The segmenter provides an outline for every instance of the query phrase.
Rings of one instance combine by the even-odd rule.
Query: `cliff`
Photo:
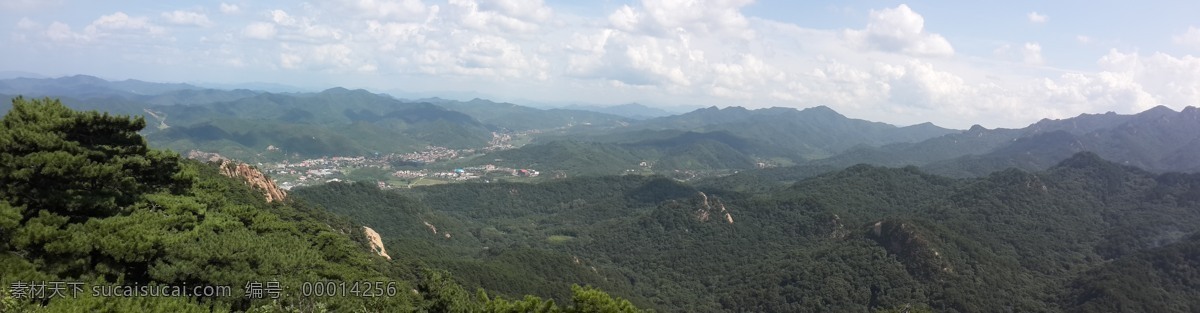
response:
[[[372,250],[379,255],[391,261],[391,257],[387,253],[385,248],[382,242],[381,236],[375,231],[371,228],[363,225],[363,230],[364,234],[368,241]]]
[[[700,197],[699,201],[699,205],[695,213],[696,220],[700,222],[707,222],[715,210],[717,215],[724,215],[724,219],[730,224],[733,224],[733,220],[732,216],[721,201],[718,199],[714,199],[711,203],[708,195],[703,192],[698,192]]]
[[[286,193],[281,189],[271,180],[259,171],[244,163],[236,162],[236,163],[226,159],[222,159],[220,167],[220,173],[225,176],[230,177],[241,178],[254,188],[263,192],[267,202],[280,201],[285,199]]]
[[[908,221],[894,220],[888,220],[875,221],[868,229],[867,237],[875,241],[889,253],[896,256],[899,261],[905,265],[908,272],[913,275],[925,279],[935,279],[944,274],[949,274],[954,272],[948,261],[944,259],[936,244],[923,230],[913,223]]]

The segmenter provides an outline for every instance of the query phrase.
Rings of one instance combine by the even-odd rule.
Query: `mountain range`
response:
[[[1109,160],[1154,171],[1181,171],[1192,172],[1200,170],[1200,161],[1195,157],[1200,150],[1200,108],[1188,107],[1178,112],[1164,106],[1159,106],[1137,114],[1125,115],[1110,112],[1103,114],[1083,114],[1073,118],[1057,120],[1045,119],[1021,129],[988,129],[976,126],[962,133],[952,134],[913,143],[899,143],[875,147],[859,147],[830,158],[812,162],[816,164],[843,166],[864,163],[892,166],[917,165],[935,173],[958,177],[977,176],[1012,167],[1030,170],[1044,169],[1077,152],[1091,151]]]
[[[575,104],[562,107],[564,109],[591,111],[596,112],[620,116],[628,118],[640,120],[659,117],[674,115],[671,111],[650,107],[636,103],[628,103],[626,104],[614,105],[610,106],[590,105]]]
[[[460,149],[481,148],[491,140],[493,132],[526,132],[532,144],[456,162],[459,166],[485,165],[501,159],[507,165],[589,175],[686,170],[736,170],[804,164],[838,169],[861,163],[888,166],[916,165],[932,173],[957,177],[973,177],[1012,167],[1028,170],[1042,170],[1077,152],[1091,151],[1113,161],[1154,171],[1200,171],[1200,130],[1196,122],[1200,115],[1194,106],[1178,112],[1161,106],[1136,114],[1086,114],[1062,120],[1045,119],[1021,129],[988,129],[977,125],[963,132],[926,123],[902,127],[845,117],[828,107],[747,109],[740,107],[709,107],[677,115],[633,117],[574,109],[541,109],[480,99],[458,101],[435,98],[402,100],[361,90],[335,88],[316,93],[273,93],[260,91],[206,89],[186,84],[164,84],[131,80],[112,82],[89,76],[81,75],[49,79],[19,78],[0,80],[0,95],[57,96],[72,108],[147,116],[153,126],[144,131],[153,145],[174,149],[214,151],[246,160],[269,160],[290,157],[348,156],[419,151],[428,145]],[[613,108],[645,111],[645,106],[630,104]]]
[[[1200,307],[1200,154],[1200,109],[1158,107],[1135,114],[1086,114],[1059,120],[1045,119],[1020,129],[948,129],[929,124],[898,126],[849,118],[829,108],[705,108],[677,115],[634,117],[571,109],[543,109],[485,100],[403,99],[343,87],[304,93],[207,89],[185,84],[161,84],[77,76],[49,79],[0,79],[0,94],[15,98],[0,122],[0,286],[22,281],[80,281],[95,285],[234,285],[270,280],[292,290],[314,281],[395,282],[397,296],[257,299],[241,294],[207,297],[123,297],[28,300],[0,290],[0,311],[251,311],[255,312],[372,310],[434,312],[639,312],[640,308],[679,312],[1194,312]],[[405,171],[498,167],[537,169],[545,175],[511,179],[440,179],[433,185],[389,186],[386,180],[401,166],[384,165],[360,181],[331,179],[286,190],[250,163],[300,158],[410,152],[434,145],[473,153],[466,157],[429,164],[403,164]],[[207,163],[180,158],[178,152],[196,149],[232,157]]]

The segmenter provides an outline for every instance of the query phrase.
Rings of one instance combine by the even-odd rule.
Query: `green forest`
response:
[[[744,152],[762,148],[728,132],[651,131],[611,134],[596,141],[561,139],[494,154],[531,165],[557,164],[577,174],[525,182],[476,181],[383,190],[371,179],[387,172],[355,175],[364,181],[333,182],[290,190],[285,200],[273,201],[251,181],[225,172],[224,165],[183,159],[176,152],[151,148],[142,132],[148,125],[144,117],[70,109],[57,99],[16,97],[0,124],[0,287],[0,312],[162,311],[207,312],[815,312],[1195,312],[1200,304],[1200,174],[1150,171],[1106,160],[1101,154],[1069,147],[1058,150],[1034,148],[1076,137],[1069,132],[1055,129],[1015,140],[1013,133],[972,129],[984,146],[1006,141],[1016,142],[986,154],[917,166],[844,165],[845,159],[751,170],[687,181],[648,173],[610,175],[651,157],[663,168],[754,168]],[[161,297],[66,296],[32,297],[16,288],[39,282],[72,282],[90,286],[231,286],[230,295]],[[387,286],[387,296],[311,296],[305,289],[323,282],[367,282]],[[954,149],[947,136],[917,144],[849,149],[867,156],[888,149],[943,146],[928,153]],[[250,282],[277,283],[282,293],[265,298],[246,289]],[[389,257],[378,255],[363,227],[378,231]],[[1090,134],[1110,121],[1075,131]],[[947,170],[973,174],[942,176]]]
[[[481,287],[502,295],[537,293],[564,300],[568,286],[583,281],[650,309],[677,312],[788,312],[930,310],[940,312],[1108,312],[1113,311],[1190,312],[1200,308],[1196,246],[1200,237],[1200,174],[1157,174],[1112,163],[1085,151],[1038,173],[1011,169],[978,178],[956,179],[927,174],[915,167],[893,168],[860,165],[830,172],[809,166],[749,172],[687,184],[661,177],[636,175],[571,178],[541,183],[464,183],[385,191],[363,183],[336,183],[296,190],[293,196],[379,230],[389,249],[408,252],[394,257],[407,262],[434,264],[459,276],[467,287]]]
[[[563,298],[541,298],[537,295],[515,295],[502,297],[477,288],[468,289],[449,271],[418,262],[389,261],[372,253],[357,225],[351,220],[318,207],[291,200],[268,202],[242,180],[220,175],[216,165],[181,159],[175,152],[150,149],[138,131],[147,126],[144,118],[73,110],[54,99],[17,99],[0,122],[0,285],[0,312],[359,312],[641,312],[629,301],[612,297],[591,285],[570,285],[554,292]],[[233,293],[222,296],[149,297],[93,296],[91,292],[42,297],[14,294],[15,286],[39,282],[69,282],[92,286],[232,286]],[[297,291],[306,284],[328,281],[387,283],[389,296],[307,297]],[[247,297],[243,288],[249,282],[276,282],[284,292],[272,298]]]

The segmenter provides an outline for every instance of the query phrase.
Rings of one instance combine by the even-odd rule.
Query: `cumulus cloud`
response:
[[[1032,42],[1028,42],[1024,44],[1022,51],[1022,59],[1024,63],[1034,65],[1040,65],[1044,63],[1044,61],[1041,53],[1042,47],[1037,43]]]
[[[1163,53],[1155,53],[1149,56],[1143,56],[1136,52],[1128,53],[1123,53],[1113,49],[1097,62],[1104,71],[1120,82],[1131,85],[1135,84],[1149,94],[1153,101],[1138,102],[1137,108],[1146,109],[1158,104],[1164,104],[1177,107],[1200,105],[1200,58],[1190,55],[1176,57]]]
[[[238,5],[234,4],[229,4],[223,2],[219,4],[219,10],[224,14],[235,14],[240,13],[240,8]]]
[[[438,6],[427,6],[420,0],[341,0],[336,3],[337,9],[350,9],[353,15],[375,19],[381,19],[389,21],[420,21],[425,19],[427,14],[431,12],[436,12]]]
[[[680,30],[693,33],[727,35],[742,39],[752,39],[755,32],[749,28],[749,21],[741,12],[741,8],[754,2],[750,0],[674,1],[655,1],[643,0],[638,8],[626,5],[609,15],[608,20],[612,27],[626,32],[647,34],[662,37],[672,37]]]
[[[1181,34],[1176,35],[1172,37],[1174,43],[1180,45],[1194,49],[1200,50],[1200,28],[1193,27],[1189,27],[1187,31]]]
[[[912,10],[904,3],[895,8],[880,10],[881,11],[871,10],[868,24],[864,30],[846,30],[844,34],[847,40],[854,46],[882,51],[900,53],[918,56],[949,56],[954,54],[954,50],[950,44],[945,38],[938,34],[926,32],[924,28],[924,18]]]
[[[489,31],[496,30],[504,32],[528,33],[538,31],[542,23],[550,19],[554,12],[541,1],[531,0],[510,0],[488,1],[464,0],[449,0],[452,14],[456,14],[462,26],[468,27],[477,31]]]
[[[580,17],[557,11],[538,0],[451,0],[435,5],[416,0],[343,0],[269,8],[223,19],[241,19],[232,31],[204,35],[196,52],[174,50],[185,57],[219,68],[306,75],[344,74],[348,77],[378,75],[388,82],[473,83],[485,94],[512,89],[539,95],[558,91],[565,100],[588,96],[573,91],[591,92],[602,101],[639,101],[711,105],[776,106],[806,107],[825,104],[851,116],[900,124],[930,121],[946,126],[965,127],[978,122],[990,126],[1018,127],[1044,117],[1061,118],[1085,112],[1136,112],[1160,103],[1173,106],[1200,105],[1200,60],[1191,56],[1112,51],[1097,60],[1098,71],[1067,73],[1044,66],[1013,66],[1046,64],[1039,42],[1016,42],[997,48],[994,56],[959,57],[947,39],[925,28],[925,18],[905,5],[870,11],[866,25],[858,29],[818,29],[742,15],[749,0],[642,1],[618,7],[597,17]],[[74,29],[66,23],[19,19],[14,34],[38,37],[50,43],[121,43],[130,38],[161,35],[167,30],[145,18],[116,12]],[[164,12],[156,22],[185,25],[214,25],[201,10]],[[1175,43],[1187,46],[1200,30],[1193,28],[1175,37]],[[222,2],[220,12],[233,15],[245,8]],[[1093,40],[1082,35],[1076,39],[1084,44]]]
[[[183,25],[204,27],[208,27],[212,25],[212,23],[205,14],[198,12],[177,10],[163,13],[161,15],[167,22],[178,25]]]
[[[83,35],[73,32],[70,26],[62,22],[55,21],[48,26],[44,33],[46,37],[55,42],[72,42],[84,39]]]
[[[165,33],[165,29],[160,26],[150,23],[146,17],[132,17],[122,12],[117,12],[112,14],[102,16],[91,23],[84,29],[88,34],[95,35],[104,35],[116,32],[147,33],[147,34],[158,35]]]
[[[373,72],[376,68],[373,61],[356,54],[353,48],[346,44],[338,43],[330,44],[306,45],[295,45],[285,44],[281,46],[283,51],[279,56],[279,66],[285,69],[297,69],[340,72]]]
[[[287,12],[282,10],[277,9],[269,12],[269,16],[273,22],[279,25],[292,26],[296,24],[296,19],[290,16]]]
[[[145,17],[134,17],[121,12],[103,15],[93,21],[78,32],[73,30],[69,24],[57,21],[51,23],[39,33],[51,42],[76,44],[85,43],[92,43],[102,39],[120,39],[131,40],[147,36],[158,37],[166,33],[165,28],[152,23]],[[40,24],[27,19],[22,19],[17,23],[18,29],[37,33]],[[20,39],[25,41],[26,37],[22,35]]]
[[[1031,23],[1035,23],[1039,24],[1044,23],[1048,21],[1048,16],[1039,13],[1035,11],[1027,14],[1027,18]]]

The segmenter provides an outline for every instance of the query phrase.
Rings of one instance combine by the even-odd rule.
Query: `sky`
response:
[[[22,71],[52,76],[86,74],[114,80],[133,79],[162,82],[221,83],[269,82],[319,90],[332,87],[359,88],[396,95],[482,95],[493,100],[532,103],[645,104],[654,106],[831,107],[846,116],[901,125],[931,122],[944,127],[1022,127],[1044,118],[1066,118],[1085,113],[1137,113],[1161,104],[1176,110],[1200,103],[1200,1],[785,1],[709,0],[617,1],[509,0],[145,1],[0,0],[0,71]]]

